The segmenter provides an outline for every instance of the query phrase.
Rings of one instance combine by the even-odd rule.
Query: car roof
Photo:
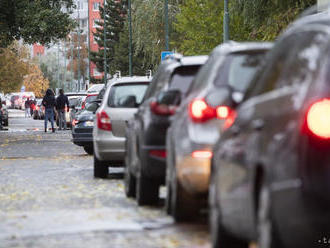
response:
[[[131,77],[123,77],[117,78],[117,80],[112,84],[116,84],[120,83],[120,84],[124,83],[128,83],[143,82],[150,82],[152,78],[153,77],[139,76],[133,76]]]
[[[68,92],[64,94],[67,96],[86,96],[87,94],[87,92]]]
[[[262,51],[269,50],[273,47],[273,43],[271,42],[241,42],[229,41],[229,42],[221,44],[216,47],[213,52],[218,53],[227,54],[232,53],[236,53],[250,51]]]

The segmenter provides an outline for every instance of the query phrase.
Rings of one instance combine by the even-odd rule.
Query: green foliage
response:
[[[176,33],[176,39],[171,42],[176,47],[178,51],[186,55],[209,54],[212,49],[222,41],[222,26],[223,6],[216,0],[186,0],[180,7],[181,11],[176,16],[176,20],[173,25]]]
[[[14,40],[24,39],[24,41],[30,44],[38,42],[42,44],[48,44],[55,40],[65,38],[66,36],[74,26],[74,21],[70,18],[69,13],[63,13],[61,8],[65,7],[69,9],[73,6],[72,0],[0,0],[0,47],[6,47]]]
[[[124,26],[125,17],[127,8],[127,1],[106,0],[106,4],[105,8],[100,6],[100,12],[102,21],[98,22],[99,27],[97,29],[96,33],[94,33],[95,39],[100,49],[96,52],[90,52],[90,57],[91,61],[95,63],[97,68],[99,72],[104,72],[104,30],[103,32],[104,21],[105,19],[106,35],[106,52],[107,72],[113,72],[112,63],[114,59],[115,50],[115,46],[119,41],[119,36]]]
[[[117,70],[121,71],[122,76],[123,75],[129,75],[129,37],[128,22],[126,22],[123,30],[120,34],[119,43],[118,41],[115,45],[114,54],[114,59],[112,65],[113,73]],[[140,50],[138,53],[135,49],[135,47],[133,43],[132,50],[132,71],[133,75],[145,75],[145,74],[148,69],[146,61],[144,61],[144,57]]]
[[[132,20],[133,40],[135,47],[135,53],[142,53],[145,63],[145,67],[153,69],[157,67],[160,61],[160,57],[161,51],[165,50],[165,34],[164,27],[165,29],[164,10],[164,0],[134,0],[132,3]],[[178,2],[174,0],[169,0],[169,26],[170,26],[179,10]],[[171,39],[171,28],[170,30],[170,41]]]

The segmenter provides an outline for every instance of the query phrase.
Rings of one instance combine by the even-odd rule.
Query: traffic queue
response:
[[[326,12],[303,17],[294,22],[274,43],[229,42],[218,46],[207,56],[183,56],[179,54],[172,54],[162,61],[153,77],[120,77],[112,79],[97,98],[85,106],[86,114],[79,113],[73,120],[73,142],[79,145],[88,144],[88,152],[94,156],[94,178],[106,178],[112,167],[123,166],[125,191],[127,197],[135,198],[139,206],[159,204],[159,187],[164,184],[167,191],[164,210],[178,222],[194,221],[205,209],[208,213],[212,247],[245,248],[252,242],[263,248],[298,247],[314,247],[330,234],[330,155],[330,89],[329,85],[330,17]]]

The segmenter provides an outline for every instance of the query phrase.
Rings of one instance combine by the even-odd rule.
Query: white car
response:
[[[116,79],[107,87],[101,105],[97,111],[95,123],[93,130],[94,162],[94,177],[98,177],[103,178],[107,177],[109,166],[120,166],[123,164],[125,149],[125,130],[127,121],[132,118],[138,107],[141,103],[143,99],[148,86],[152,78],[150,77],[133,76],[135,77],[124,77]]]

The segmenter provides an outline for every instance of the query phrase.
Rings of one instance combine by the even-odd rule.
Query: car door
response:
[[[239,108],[238,117],[234,124],[227,135],[235,138],[225,140],[224,145],[225,149],[224,154],[225,158],[221,168],[220,176],[231,175],[231,180],[226,179],[226,184],[224,188],[219,187],[223,192],[220,194],[223,199],[219,202],[224,202],[223,211],[224,221],[228,227],[238,233],[246,233],[248,237],[254,237],[256,231],[253,227],[256,219],[255,212],[256,200],[256,177],[257,167],[268,162],[267,157],[270,141],[276,140],[279,142],[285,137],[283,130],[290,127],[290,122],[296,119],[296,115],[299,108],[297,104],[297,92],[306,88],[303,79],[306,75],[299,75],[297,71],[304,72],[305,67],[301,67],[304,63],[304,52],[316,45],[322,37],[321,33],[310,30],[302,30],[301,32],[293,33],[282,39],[268,56],[269,61],[263,69],[261,74],[256,78],[252,87],[246,98],[250,98]],[[301,50],[301,59],[293,55],[298,53]],[[287,47],[291,47],[289,52]]]

